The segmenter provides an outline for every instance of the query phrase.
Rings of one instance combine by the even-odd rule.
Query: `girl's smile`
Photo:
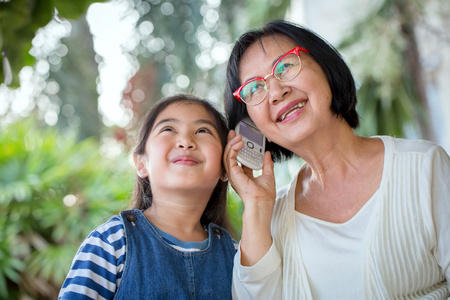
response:
[[[171,160],[172,163],[177,164],[190,166],[199,164],[201,162],[195,158],[191,156],[185,155],[180,155],[182,156],[178,156]]]

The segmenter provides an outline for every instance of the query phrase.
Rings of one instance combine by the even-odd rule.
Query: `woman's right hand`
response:
[[[253,170],[245,166],[238,166],[237,157],[238,152],[243,146],[242,135],[236,135],[235,130],[231,130],[228,135],[228,143],[224,152],[224,165],[228,175],[231,184],[235,191],[238,193],[245,205],[250,204],[249,202],[256,201],[265,201],[269,202],[273,205],[276,195],[276,191],[274,173],[273,169],[274,165],[269,150],[264,155],[264,162],[261,175],[257,177],[253,177]]]
[[[240,247],[241,253],[241,264],[245,266],[250,266],[256,263],[265,255],[272,245],[272,239],[270,229],[270,224],[276,196],[276,190],[274,174],[274,165],[269,151],[264,154],[264,162],[261,176],[253,177],[253,170],[244,166],[239,166],[236,158],[239,150],[243,147],[242,136],[231,130],[228,135],[228,143],[224,152],[224,165],[228,175],[231,185],[238,194],[244,203],[243,224]]]

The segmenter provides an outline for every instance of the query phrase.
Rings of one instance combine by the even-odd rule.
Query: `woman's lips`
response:
[[[301,100],[303,101],[294,102],[288,105],[282,109],[279,113],[276,121],[278,122],[282,122],[288,120],[292,117],[296,116],[300,113],[302,108],[306,105],[307,101],[308,100]]]

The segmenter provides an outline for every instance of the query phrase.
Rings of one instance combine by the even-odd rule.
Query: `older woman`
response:
[[[271,152],[265,154],[262,175],[254,179],[251,170],[238,164],[235,157],[244,144],[240,136],[231,131],[224,158],[231,184],[244,202],[243,226],[239,252],[235,257],[233,296],[239,299],[406,299],[448,299],[450,281],[450,157],[439,145],[421,140],[405,140],[386,136],[362,137],[354,133],[359,121],[355,108],[357,101],[354,81],[350,71],[340,55],[332,46],[309,30],[285,21],[271,21],[259,30],[250,31],[241,36],[234,46],[228,65],[225,106],[230,128],[234,128],[243,117],[249,116],[268,140],[267,148]],[[271,155],[276,161],[296,155],[306,161],[289,185],[276,193]]]

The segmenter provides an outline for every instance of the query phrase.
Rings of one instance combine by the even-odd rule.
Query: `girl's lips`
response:
[[[282,122],[289,119],[299,114],[304,106],[306,105],[307,101],[308,100],[298,100],[300,101],[295,101],[290,103],[281,109],[277,117],[276,122]]]
[[[172,160],[172,163],[184,165],[195,165],[199,163],[200,162],[196,159],[190,156],[178,156]]]

